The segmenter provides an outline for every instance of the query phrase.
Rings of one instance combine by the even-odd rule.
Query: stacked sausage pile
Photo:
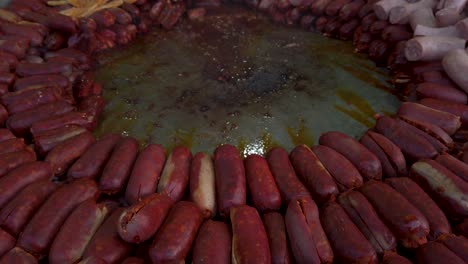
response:
[[[366,132],[358,141],[337,131],[322,134],[318,147],[298,146],[289,153],[281,148],[273,148],[266,156],[252,155],[242,159],[237,149],[229,145],[218,146],[213,157],[204,153],[193,154],[186,147],[175,147],[167,157],[163,146],[151,144],[140,150],[135,138],[110,134],[98,140],[91,134],[103,109],[102,90],[88,72],[93,52],[129,42],[139,32],[147,32],[149,24],[158,24],[167,29],[172,28],[185,11],[187,3],[179,2],[138,0],[135,4],[124,3],[121,8],[103,10],[76,21],[57,13],[64,7],[50,8],[41,0],[14,0],[7,10],[0,11],[0,96],[0,130],[0,263],[36,263],[40,260],[53,263],[179,263],[185,260],[198,263],[294,263],[411,263],[406,257],[418,263],[467,263],[468,257],[468,165],[455,156],[467,140],[464,128],[468,122],[467,95],[446,76],[442,62],[407,63],[403,52],[411,35],[411,27],[391,23],[407,23],[418,8],[431,2],[341,0],[279,1],[246,1],[246,5],[269,13],[275,21],[300,25],[305,29],[317,28],[330,36],[354,40],[358,51],[368,52],[375,61],[385,63],[417,86],[416,91],[421,103],[403,103],[396,115],[379,117],[374,128]],[[192,16],[204,13],[203,7],[219,5],[219,1],[204,0],[193,3],[196,8],[188,13]],[[403,11],[390,11],[402,5]]]

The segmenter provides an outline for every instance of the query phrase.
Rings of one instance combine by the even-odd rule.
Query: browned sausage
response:
[[[468,182],[468,164],[465,163],[446,153],[443,153],[437,157],[436,160],[438,163],[450,170],[465,181],[466,182]]]
[[[296,263],[302,263],[306,264],[317,263],[333,263],[334,255],[326,235],[320,222],[318,209],[313,200],[306,198],[307,199],[292,200],[288,206],[285,217],[285,224],[292,252]]]
[[[120,192],[124,187],[129,177],[135,160],[137,156],[139,147],[137,142],[134,138],[130,137],[125,137],[120,140],[115,147],[111,155],[104,168],[101,176],[99,182],[99,189],[103,192],[112,194]]]
[[[128,243],[122,240],[119,235],[117,229],[118,220],[124,209],[122,208],[118,208],[112,212],[112,213],[104,222],[98,229],[92,238],[87,247],[83,255],[83,259],[88,259],[95,260],[98,264],[97,260],[102,260],[108,264],[116,264],[118,263],[129,254],[132,248],[131,244]]]
[[[23,231],[19,236],[17,245],[21,247],[29,252],[37,254],[43,253],[50,245],[62,224],[74,208],[84,201],[92,198],[96,199],[98,195],[98,191],[96,183],[91,180],[84,179],[75,181],[62,187],[52,194],[33,217],[25,227]]]
[[[64,263],[74,263],[81,259],[83,253],[87,245],[94,234],[109,213],[109,209],[103,204],[97,204],[93,198],[80,204],[68,217],[62,226],[54,239],[49,252],[48,259],[49,263],[55,263],[59,264]]]
[[[276,147],[269,152],[267,156],[267,160],[273,176],[281,194],[284,204],[288,204],[291,200],[304,198],[308,198],[312,199],[311,195],[301,181],[299,180],[289,159],[287,151],[281,148]]]
[[[297,174],[308,189],[317,203],[321,204],[332,198],[338,194],[338,189],[332,177],[311,149],[304,145],[299,145],[290,153],[290,159]]]
[[[445,246],[439,242],[431,241],[421,246],[418,250],[416,254],[416,264],[431,264],[442,263],[461,264],[466,263],[454,253]]]
[[[340,132],[328,132],[321,135],[320,140],[320,144],[327,146],[335,150],[343,155],[351,161],[366,179],[381,179],[382,175],[382,169],[381,164],[378,158],[371,152],[358,142],[349,136]]]
[[[403,196],[388,185],[377,181],[369,181],[360,188],[361,191],[371,203],[393,233],[397,239],[404,247],[411,248],[415,248],[427,242],[426,236],[429,234],[429,223],[422,213],[416,208]]]
[[[459,218],[463,219],[468,217],[468,183],[464,181],[446,168],[433,160],[422,160],[412,164],[410,177],[418,183],[437,203],[444,212],[453,218]]]
[[[194,203],[182,201],[175,204],[171,210],[160,230],[156,235],[153,242],[149,250],[149,256],[154,263],[180,263],[185,259],[191,247],[200,226],[203,220],[202,212]]]
[[[175,147],[172,152],[167,159],[158,184],[157,192],[168,196],[176,202],[182,199],[187,187],[189,179],[190,166],[192,155],[189,149],[185,147]]]
[[[231,207],[244,204],[246,203],[246,182],[244,165],[239,153],[235,147],[231,145],[224,145],[217,148],[214,156],[215,178],[217,193],[217,200],[218,210],[221,216],[225,218],[229,216],[229,212]]]
[[[340,204],[354,223],[371,244],[376,252],[380,255],[389,250],[391,251],[395,249],[397,245],[395,236],[391,232],[379,217],[377,213],[367,199],[359,192],[352,190],[342,194],[338,199],[339,204]]]
[[[2,256],[15,246],[16,241],[14,237],[12,236],[7,232],[2,229],[0,229],[0,257]]]
[[[34,151],[29,147],[19,151],[8,153],[1,155],[0,156],[0,177],[4,176],[5,175],[12,170],[26,163],[31,162],[36,160],[36,155]]]
[[[36,264],[39,262],[38,261],[35,257],[19,247],[14,247],[4,255],[0,259],[0,263],[12,263],[31,264]]]
[[[28,185],[36,181],[44,179],[51,179],[53,175],[51,165],[45,162],[35,161],[23,165],[18,167],[10,172],[0,179],[0,193],[2,194],[0,197],[0,209],[10,200],[22,189]]]
[[[81,157],[72,165],[68,171],[67,176],[72,179],[83,178],[96,178],[102,171],[114,147],[117,143],[120,138],[120,136],[116,134],[110,134],[105,136],[99,140],[87,149]]]
[[[50,162],[52,166],[53,171],[56,175],[60,175],[64,173],[69,166],[78,158],[95,142],[95,138],[90,132],[86,131],[86,132],[66,140],[58,145],[47,154],[45,161]]]
[[[118,221],[117,229],[120,236],[125,241],[133,243],[140,243],[146,241],[154,235],[162,224],[173,203],[173,202],[167,195],[155,193],[148,196],[129,207],[126,208],[121,214]]]
[[[127,186],[125,196],[126,201],[131,204],[136,203],[140,199],[155,192],[156,190],[160,175],[164,165],[165,159],[165,149],[160,145],[151,144],[141,151],[136,160],[129,180]]]
[[[26,187],[1,209],[0,214],[0,226],[17,237],[24,227],[43,203],[60,185],[52,182],[48,179],[40,180],[30,184]]]
[[[213,218],[216,214],[216,200],[215,177],[214,167],[213,162],[211,156],[205,153],[199,152],[194,157],[191,162],[190,175],[190,200],[196,204],[202,211],[205,218]]]
[[[409,178],[405,177],[397,178],[387,179],[385,182],[391,186],[408,200],[412,204],[425,216],[429,223],[430,231],[429,235],[429,239],[433,240],[443,234],[451,233],[451,228],[449,223],[446,217],[442,211],[430,197],[430,196],[423,191],[416,183]]]
[[[232,237],[230,229],[226,223],[217,221],[207,220],[201,226],[194,244],[193,250],[192,261],[193,264],[231,264],[231,245]]]
[[[321,213],[321,220],[324,229],[328,237],[337,261],[345,263],[378,263],[377,255],[372,246],[365,237],[354,224],[340,205],[335,202],[328,202],[322,210]]]
[[[263,215],[263,222],[268,236],[269,244],[271,255],[271,264],[288,264],[294,262],[291,258],[285,224],[284,217],[280,213],[276,212],[270,212]]]
[[[246,205],[231,207],[230,217],[233,235],[232,254],[232,262],[242,264],[252,263],[253,264],[267,264],[271,263],[271,258],[268,239],[263,223],[256,209]]]
[[[259,155],[253,154],[244,159],[244,163],[246,171],[246,175],[247,183],[254,207],[260,211],[279,210],[281,205],[281,196],[272,174],[265,159]]]
[[[313,151],[323,165],[333,177],[341,191],[361,186],[363,182],[362,177],[359,172],[353,164],[341,154],[331,148],[326,146],[318,145],[313,147]]]

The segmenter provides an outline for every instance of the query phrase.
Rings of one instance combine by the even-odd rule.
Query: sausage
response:
[[[321,145],[327,146],[335,150],[350,160],[356,167],[361,173],[361,175],[367,179],[381,179],[382,175],[382,169],[381,164],[378,158],[371,152],[358,142],[352,138],[347,135],[340,132],[328,132],[321,135],[319,140]]]
[[[151,144],[141,151],[136,160],[127,185],[125,196],[126,201],[130,204],[134,204],[140,199],[150,194],[155,192],[165,160],[165,153],[164,148],[160,145]]]
[[[74,107],[65,101],[61,100],[56,102],[40,106],[34,109],[29,110],[10,116],[6,123],[7,128],[11,129],[14,134],[20,136],[24,136],[30,131],[28,131],[34,123],[47,119],[53,116],[56,116],[70,112],[74,110]]]
[[[96,257],[88,257],[86,258],[85,258],[78,263],[79,264],[106,264],[108,263],[100,258]]]
[[[202,212],[194,203],[183,201],[176,203],[170,211],[166,219],[154,239],[153,243],[150,247],[149,251],[149,255],[153,263],[180,263],[185,259],[190,249],[199,228],[203,220]]]
[[[49,60],[53,58],[59,57],[67,59],[72,61],[81,68],[85,67],[85,70],[91,63],[91,59],[89,55],[82,51],[78,49],[72,48],[64,48],[54,52],[49,52],[45,54],[45,59]]]
[[[383,175],[385,177],[397,177],[397,172],[390,162],[386,154],[385,153],[375,141],[366,133],[360,138],[359,142],[372,152],[376,156],[378,157],[382,165]]]
[[[17,79],[12,88],[13,92],[24,90],[30,88],[36,87],[51,86],[58,87],[62,89],[68,88],[71,82],[64,76],[60,74],[50,74],[48,75],[40,75],[30,76],[22,78]]]
[[[468,240],[466,237],[453,235],[454,234],[445,234],[441,236],[440,236],[438,240],[440,242],[453,252],[459,257],[465,261],[465,263],[468,262]]]
[[[361,186],[363,183],[362,177],[359,172],[353,164],[341,154],[331,148],[326,146],[318,145],[312,148],[312,150],[328,172],[332,175],[337,185],[341,191]]]
[[[225,218],[229,216],[229,212],[231,207],[244,204],[246,203],[246,182],[244,165],[239,153],[235,147],[231,145],[222,145],[217,148],[214,156],[215,178],[217,193],[217,200],[218,210],[221,216]]]
[[[231,245],[232,237],[230,229],[226,223],[212,220],[206,220],[201,226],[195,241],[193,249],[192,260],[192,264],[231,264]]]
[[[327,5],[325,9],[325,13],[329,16],[337,16],[342,8],[344,6],[350,2],[352,1],[350,0],[334,0],[336,1],[332,1]]]
[[[173,203],[170,197],[163,194],[154,193],[148,196],[129,207],[126,208],[121,214],[118,220],[117,230],[121,238],[125,241],[132,243],[140,243],[146,241],[154,235],[162,224]]]
[[[436,125],[430,123],[424,122],[417,120],[405,115],[398,116],[400,119],[424,132],[425,138],[439,151],[446,151],[449,149],[453,148],[454,144],[453,139],[443,129]]]
[[[439,242],[431,241],[426,244],[421,246],[418,250],[416,254],[416,264],[431,264],[442,263],[461,264],[466,263],[453,252],[445,246]]]
[[[232,254],[232,263],[246,264],[249,263],[267,264],[271,263],[271,258],[268,239],[263,223],[256,209],[246,205],[241,205],[231,208],[230,217],[233,235]]]
[[[10,200],[21,190],[28,185],[36,181],[44,179],[51,179],[53,175],[51,166],[47,162],[34,161],[20,166],[12,170],[7,174],[4,177],[0,178],[0,193],[3,193],[0,197],[0,209]]]
[[[315,263],[333,263],[334,257],[330,244],[320,222],[318,209],[314,201],[309,198],[292,200],[288,205],[285,217],[285,224],[292,252],[296,263],[306,263],[310,264]]]
[[[0,227],[7,231],[13,235],[18,236],[19,234],[34,214],[48,197],[59,187],[59,184],[54,183],[47,179],[38,180],[30,184],[22,190],[1,209],[0,214]]]
[[[1,51],[0,52],[0,59],[3,61],[7,63],[10,69],[11,70],[15,69],[18,63],[18,58],[13,54],[7,52]],[[15,83],[19,80],[17,79]]]
[[[427,242],[427,236],[429,233],[429,223],[422,213],[409,202],[406,198],[386,184],[376,181],[369,181],[360,188],[361,193],[363,193],[393,233],[399,242],[406,248],[415,248]]]
[[[312,199],[311,195],[301,181],[299,180],[289,159],[287,151],[282,148],[274,147],[267,155],[267,160],[273,176],[283,199],[283,203],[288,204],[292,200],[303,198],[308,198]]]
[[[115,16],[117,24],[118,23],[124,25],[132,23],[132,16],[126,11],[120,8],[112,8],[107,11],[109,11]]]
[[[87,149],[85,153],[69,168],[67,176],[72,179],[83,178],[96,178],[100,174],[114,147],[117,143],[120,138],[120,136],[116,134],[110,134],[105,136],[99,140]]]
[[[458,225],[457,224],[456,231],[457,231],[456,233],[465,237],[468,238],[468,218],[467,218]]]
[[[142,258],[133,257],[130,257],[126,258],[124,261],[123,260],[121,264],[145,264],[145,260],[141,259]]]
[[[190,200],[196,204],[202,211],[205,218],[211,218],[215,216],[217,207],[216,202],[215,175],[213,162],[211,156],[205,153],[199,152],[193,158],[191,163],[189,184],[190,182]]]
[[[37,63],[22,62],[18,63],[16,70],[16,74],[21,77],[49,74],[60,74],[65,76],[69,76],[73,71],[73,66],[70,64],[56,61],[49,61],[51,62]]]
[[[118,263],[129,254],[132,248],[131,244],[128,243],[122,240],[119,235],[117,229],[118,224],[118,220],[124,209],[119,207],[118,209],[114,210],[111,214],[98,229],[87,246],[85,251],[83,255],[83,259],[87,259],[102,260],[108,264],[116,264]]]
[[[442,211],[432,199],[411,179],[406,177],[397,178],[388,179],[384,181],[402,195],[425,216],[428,221],[430,229],[429,238],[430,240],[434,240],[442,234],[451,233],[451,228],[449,223],[446,217]]]
[[[430,98],[442,100],[456,103],[467,104],[468,102],[468,97],[466,93],[458,89],[452,85],[447,85],[425,82],[426,83],[421,83],[417,85],[416,91],[419,98]]]
[[[78,158],[95,142],[95,138],[90,132],[86,131],[86,132],[66,140],[58,145],[47,154],[45,161],[50,162],[52,166],[54,174],[59,175],[63,174],[70,165]]]
[[[34,134],[33,139],[35,144],[35,148],[39,155],[44,156],[50,151],[57,146],[63,142],[69,139],[77,136],[88,131],[84,127],[73,125],[68,126],[64,126],[59,128],[46,131],[39,134]]]
[[[20,59],[24,58],[28,49],[30,45],[30,43],[29,39],[23,37],[17,36],[1,36],[0,39],[0,51],[6,53],[10,53],[19,59]],[[16,66],[16,68],[19,64],[19,62]]]
[[[343,208],[335,202],[328,202],[321,211],[321,222],[323,223],[323,227],[328,237],[337,261],[340,261],[344,263],[378,263],[377,255],[371,244],[367,240],[365,236],[358,229],[347,215]]]
[[[36,160],[36,155],[34,151],[29,147],[25,148],[25,149],[18,151],[0,155],[0,178],[9,172],[25,163],[31,162]]]
[[[8,129],[4,128],[0,128],[0,142],[6,141],[7,140],[14,139],[15,137],[12,132]]]
[[[466,182],[468,182],[468,164],[465,163],[446,153],[443,153],[434,160],[451,171]]]
[[[188,184],[189,178],[190,166],[192,155],[189,149],[185,147],[175,147],[172,152],[167,159],[158,184],[157,192],[168,196],[176,202],[182,199]]]
[[[468,183],[464,181],[446,168],[433,160],[422,160],[413,164],[410,173],[410,177],[422,187],[437,203],[444,212],[453,218],[459,218],[463,219],[468,217]]]
[[[7,232],[2,229],[0,229],[0,257],[2,256],[15,246],[16,241],[14,237],[12,236]]]
[[[280,213],[276,212],[270,212],[263,215],[263,222],[268,236],[269,244],[271,255],[271,264],[288,264],[294,262],[291,258],[286,230],[284,218]]]
[[[120,192],[124,187],[129,177],[135,160],[137,156],[139,147],[137,142],[134,138],[130,137],[125,137],[120,139],[118,143],[115,146],[111,155],[109,159],[105,165],[99,181],[99,189],[103,192],[113,194]]]
[[[395,250],[397,245],[395,236],[392,233],[379,217],[377,213],[368,200],[359,192],[351,190],[340,195],[338,199],[338,202],[346,212],[350,218],[360,231],[363,234],[373,247],[377,254],[381,255],[386,251],[391,251]]]
[[[10,250],[4,255],[0,259],[0,263],[12,263],[31,264],[36,264],[39,262],[38,261],[35,257],[19,247],[15,247]]]
[[[44,87],[38,87],[30,88],[22,90],[15,92],[8,93],[2,96],[1,101],[7,109],[10,114],[13,114],[21,112],[32,109],[40,105],[51,103],[62,99],[62,92],[61,88],[56,87],[52,86],[48,86]]]
[[[408,124],[403,121],[386,116],[383,116],[378,119],[375,127],[378,132],[389,139],[402,150],[402,153],[407,157],[411,159],[430,158],[435,157],[438,152],[431,143],[419,134],[416,133],[415,128]],[[412,133],[408,133],[409,130]],[[413,128],[413,130],[409,129]]]
[[[68,217],[57,234],[51,246],[48,257],[49,263],[74,263],[81,259],[83,253],[87,245],[94,234],[109,213],[109,209],[103,204],[97,204],[93,198],[80,204]]]
[[[281,196],[272,174],[265,159],[259,155],[253,154],[244,159],[244,163],[246,171],[247,184],[249,188],[249,191],[254,207],[261,212],[266,211],[272,211],[279,210],[281,205]]]
[[[401,256],[396,253],[391,251],[386,251],[383,256],[382,263],[380,264],[411,264],[412,262],[405,258],[406,257]]]
[[[450,135],[454,134],[460,127],[461,125],[460,117],[447,112],[445,112],[428,107],[421,104],[406,102],[400,106],[397,114],[400,115],[407,115],[407,116],[423,122],[431,123],[437,125],[447,132]]]
[[[36,213],[25,227],[23,231],[19,236],[17,245],[29,252],[36,254],[41,254],[48,248],[59,229],[67,217],[78,205],[84,201],[92,198],[97,199],[98,193],[97,184],[91,180],[84,179],[75,181],[60,188],[52,194]]]
[[[9,153],[19,151],[25,148],[26,146],[24,142],[24,139],[20,138],[13,138],[8,140],[2,141],[0,141],[0,155]]]
[[[468,108],[465,103],[458,103],[450,102],[438,99],[429,98],[425,98],[420,101],[421,104],[430,108],[449,113],[459,117],[462,123],[467,123],[468,121]]]
[[[31,132],[34,136],[44,134],[45,132],[61,128],[68,126],[78,126],[83,127],[91,131],[90,122],[83,113],[72,111],[74,112],[69,112],[62,115],[57,116],[53,116],[47,119],[34,123],[30,129]]]
[[[290,153],[290,159],[297,174],[308,189],[317,203],[321,204],[332,198],[338,194],[338,189],[332,177],[311,149],[304,145],[299,145]]]

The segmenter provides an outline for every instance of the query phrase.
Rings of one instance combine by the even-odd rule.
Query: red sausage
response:
[[[87,245],[94,234],[109,213],[109,209],[103,204],[97,204],[93,198],[82,203],[71,213],[58,232],[50,248],[48,259],[49,263],[55,263],[59,264],[64,263],[74,263],[81,259],[83,253]]]
[[[0,229],[0,257],[2,256],[15,246],[16,241],[14,237],[12,236],[7,232],[2,229]]]
[[[274,148],[267,154],[267,160],[273,176],[281,194],[284,204],[288,204],[291,200],[304,198],[308,198],[312,199],[311,195],[303,184],[298,178],[290,161],[287,151],[281,148]]]
[[[23,231],[19,236],[17,245],[21,247],[29,252],[39,254],[44,252],[50,245],[53,239],[59,230],[60,227],[74,208],[84,201],[92,198],[96,199],[98,195],[98,191],[96,183],[91,180],[84,179],[82,180],[75,181],[62,187],[52,194],[28,223]]]
[[[446,153],[443,153],[437,157],[436,160],[437,162],[453,172],[454,173],[461,178],[466,182],[468,182],[468,164],[465,163]]]
[[[25,89],[17,92],[7,93],[1,97],[1,101],[8,111],[10,115],[36,108],[41,105],[55,102],[62,99],[62,90],[57,87],[49,86],[47,87],[42,87]]]
[[[35,257],[19,247],[14,247],[4,255],[0,259],[0,263],[7,263],[36,264],[38,263],[38,261]]]
[[[89,132],[87,131],[79,135],[66,140],[58,145],[47,154],[45,161],[50,162],[52,166],[53,171],[56,175],[60,175],[64,173],[69,166],[78,158],[95,142],[95,137]]]
[[[189,149],[185,147],[175,147],[167,159],[158,184],[157,192],[168,196],[173,199],[174,202],[180,201],[185,193],[188,184],[189,178],[190,166],[192,155]]]
[[[4,128],[0,128],[0,142],[2,142],[6,140],[12,139],[16,138],[15,137],[11,131],[11,130]]]
[[[122,208],[118,208],[109,216],[99,228],[94,235],[88,245],[83,255],[83,259],[99,260],[103,260],[104,263],[111,264],[116,264],[118,263],[129,254],[132,248],[132,245],[122,240],[119,235],[117,229],[118,220],[124,209]]]
[[[35,148],[39,155],[44,156],[50,151],[57,146],[63,142],[69,139],[84,133],[88,131],[84,127],[73,125],[68,126],[64,126],[59,128],[46,131],[39,134],[34,134],[33,139],[35,144]]]
[[[67,176],[72,179],[83,178],[96,178],[100,174],[114,147],[117,143],[121,136],[114,134],[110,134],[105,136],[99,140],[86,150],[86,152],[69,168]]]
[[[223,145],[216,149],[214,158],[215,176],[217,195],[217,203],[219,212],[222,217],[229,217],[230,208],[234,206],[246,204],[246,182],[244,165],[237,149],[231,145]]]
[[[34,161],[23,165],[18,167],[10,172],[0,179],[0,193],[2,194],[0,197],[0,209],[10,200],[22,189],[28,185],[36,181],[44,179],[51,179],[53,175],[52,173],[52,169],[49,163],[37,161]]]
[[[190,177],[190,197],[191,201],[195,203],[203,212],[205,218],[210,218],[215,216],[217,207],[216,202],[215,175],[213,162],[211,156],[205,153],[199,152],[194,157],[191,164]]]
[[[12,170],[20,166],[25,163],[31,162],[36,160],[36,155],[34,151],[30,148],[28,147],[24,149],[19,151],[18,151],[0,155],[0,177],[4,176],[5,175]]]
[[[140,199],[155,192],[165,160],[165,152],[163,147],[160,145],[149,144],[145,149],[141,151],[136,160],[126,189],[125,198],[129,204],[134,204]]]
[[[263,215],[263,222],[268,236],[269,244],[271,255],[271,264],[288,264],[293,262],[289,248],[289,245],[285,226],[284,217],[280,213],[276,212],[270,212]]]
[[[176,203],[169,213],[164,223],[155,237],[153,243],[150,247],[149,251],[149,255],[153,263],[179,263],[184,261],[191,247],[200,226],[203,220],[202,212],[196,205],[190,202],[183,201]]]
[[[281,205],[281,196],[272,174],[265,159],[259,155],[253,154],[244,159],[244,163],[246,171],[246,177],[250,195],[255,208],[260,211],[272,211],[279,210]]]
[[[332,177],[311,149],[304,145],[297,146],[291,153],[290,156],[291,161],[296,172],[303,182],[307,187],[312,195],[312,196],[317,203],[321,204],[334,197],[338,194],[338,189]]]
[[[99,189],[103,192],[112,194],[120,192],[124,187],[130,175],[133,165],[138,153],[138,142],[134,138],[130,137],[125,137],[120,140],[115,147],[109,159],[104,168],[101,176],[99,182]]]
[[[83,113],[72,111],[74,112],[69,112],[62,115],[57,116],[53,116],[47,119],[34,123],[30,129],[31,133],[34,135],[39,135],[44,133],[47,131],[53,130],[61,128],[65,126],[74,126],[74,125],[83,127],[89,130],[92,130],[90,126],[90,122]]]
[[[52,182],[48,179],[37,181],[26,187],[1,209],[0,214],[0,226],[17,237],[24,227],[43,203],[60,185]]]
[[[56,75],[39,75],[26,77],[17,79],[13,87],[13,91],[18,91],[33,87],[40,87],[46,85],[48,85],[58,87],[64,89],[68,88],[70,84],[70,81],[65,76],[58,74],[54,74]]]
[[[199,231],[193,247],[192,264],[231,264],[231,245],[232,237],[230,229],[226,223],[217,221],[208,220],[203,223]]]
[[[421,246],[418,250],[416,254],[416,264],[431,264],[442,263],[461,264],[466,263],[459,257],[445,246],[438,242],[433,241]]]
[[[321,135],[320,140],[320,144],[327,146],[335,150],[340,153],[351,161],[366,179],[381,179],[382,175],[382,169],[381,164],[378,158],[371,152],[358,142],[349,136],[340,132],[328,132]]]
[[[466,237],[453,235],[454,234],[445,234],[441,236],[440,236],[438,240],[438,241],[442,243],[449,249],[466,262],[468,262],[468,240]]]
[[[24,139],[20,138],[13,138],[11,139],[3,141],[0,141],[0,155],[13,152],[19,151],[25,148],[26,146],[24,142]]]

